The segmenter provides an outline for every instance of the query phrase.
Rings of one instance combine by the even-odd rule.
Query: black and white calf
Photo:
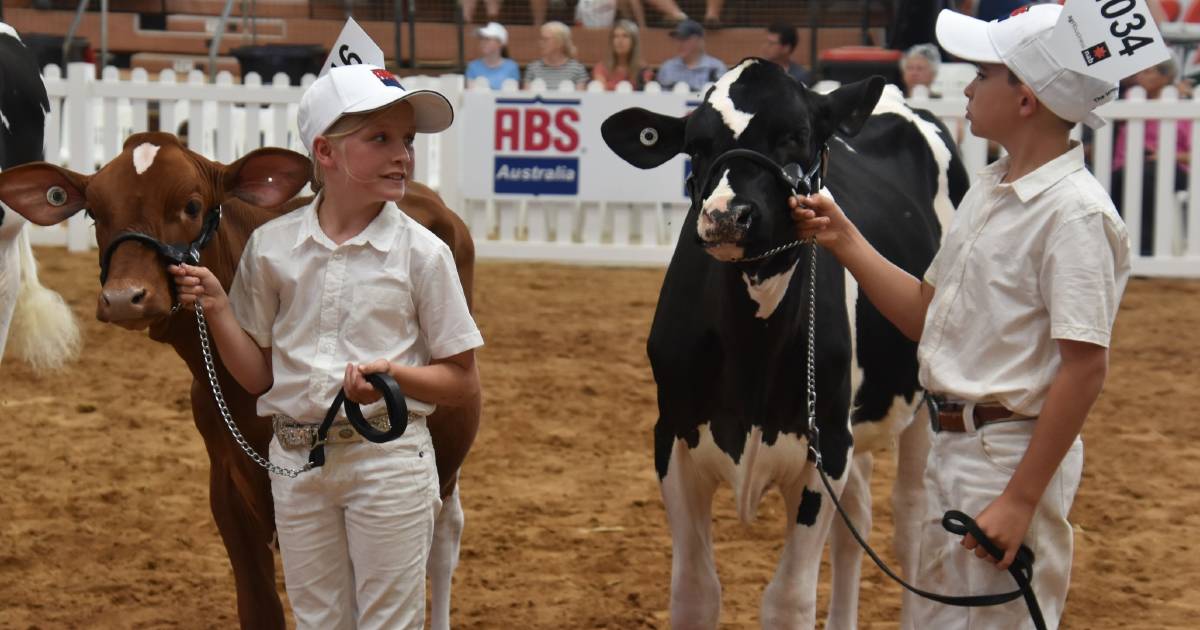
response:
[[[48,368],[60,365],[74,354],[78,346],[79,332],[73,316],[58,294],[43,287],[39,282],[25,219],[0,204],[0,360],[3,356],[11,325],[16,353],[37,368]],[[34,55],[24,45],[15,31],[8,24],[0,23],[0,170],[44,159],[43,139],[46,115],[49,111],[49,102]]]
[[[833,196],[877,248],[893,262],[919,277],[939,246],[941,227],[966,189],[966,177],[947,130],[931,116],[908,110],[898,92],[877,78],[848,85],[824,96],[796,84],[775,64],[752,58],[734,67],[712,87],[697,110],[680,119],[631,108],[606,120],[602,134],[612,150],[637,167],[653,168],[681,152],[691,156],[693,168],[692,206],[663,284],[647,347],[657,386],[660,416],[655,428],[655,463],[673,537],[671,626],[714,629],[719,621],[720,589],[711,542],[711,500],[718,483],[731,483],[741,520],[752,521],[763,494],[774,485],[783,493],[787,511],[787,539],[782,558],[762,600],[761,623],[765,628],[810,628],[815,626],[816,590],[821,552],[835,512],[806,452],[807,245],[755,260],[796,237],[786,204],[787,188],[759,162],[741,158],[727,161],[706,178],[713,161],[731,149],[753,149],[781,165],[798,165],[803,173],[816,169],[823,147],[828,147],[824,193]],[[854,442],[888,443],[909,426],[919,399],[915,345],[889,324],[859,292],[853,280],[827,252],[818,253],[815,304],[816,419],[823,461],[839,492],[848,483],[857,521],[869,528],[869,455],[852,460]],[[829,627],[854,627],[856,613],[860,552],[843,545],[849,538],[835,535],[835,591]],[[905,473],[919,490],[924,451]],[[905,495],[910,510],[922,507]]]

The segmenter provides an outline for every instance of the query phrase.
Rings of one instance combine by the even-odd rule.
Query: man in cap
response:
[[[688,18],[679,22],[669,35],[677,41],[679,55],[669,59],[662,64],[656,77],[656,81],[668,90],[679,82],[686,83],[692,91],[700,91],[706,84],[714,82],[727,71],[727,66],[720,60],[705,53],[704,28],[700,23]]]
[[[1012,591],[1013,581],[1006,570],[1023,542],[1036,554],[1032,584],[1049,628],[1058,626],[1068,591],[1074,537],[1067,516],[1080,481],[1082,464],[1081,428],[1105,381],[1112,326],[1130,272],[1129,237],[1104,188],[1085,168],[1083,149],[1068,134],[1078,121],[1094,128],[1105,123],[1091,110],[1115,97],[1117,84],[1069,69],[1049,52],[1051,36],[1063,7],[1039,4],[1002,21],[986,22],[944,10],[935,26],[939,43],[951,54],[978,64],[978,74],[965,91],[971,132],[1005,147],[1008,155],[984,169],[959,206],[941,249],[920,281],[892,265],[871,248],[833,201],[820,195],[791,201],[800,236],[814,236],[852,272],[874,305],[910,338],[919,341],[920,384],[940,402],[924,481],[928,508],[922,524],[916,583],[921,588],[951,595],[980,595]],[[905,628],[1030,628],[1031,618],[1022,600],[981,608],[953,607],[918,598],[907,598]],[[1003,552],[1003,559],[992,558],[970,534],[959,540],[942,530],[940,518],[950,508],[974,515],[980,528]]]

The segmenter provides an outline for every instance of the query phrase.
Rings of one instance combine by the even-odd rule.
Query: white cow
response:
[[[25,219],[0,204],[0,361],[2,361],[10,334],[15,355],[39,370],[54,369],[75,356],[79,346],[79,330],[71,311],[59,295],[43,286],[39,280]],[[42,159],[45,116],[48,111],[48,99],[34,56],[23,44],[14,29],[0,22],[0,169]]]

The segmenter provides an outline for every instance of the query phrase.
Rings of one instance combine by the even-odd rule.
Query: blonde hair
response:
[[[570,28],[564,23],[557,21],[549,21],[542,25],[541,29],[548,29],[551,34],[559,40],[564,52],[569,58],[573,59],[577,57],[578,51],[572,40]]]
[[[402,106],[407,101],[397,101],[387,106],[366,112],[345,114],[335,120],[325,132],[317,135],[326,139],[331,145],[359,131],[378,118],[385,118],[394,114],[396,109]],[[321,190],[324,186],[323,171],[315,156],[316,143],[314,138],[313,145],[313,154],[311,155],[312,171],[311,186],[314,192]]]
[[[614,71],[618,65],[617,55],[612,45],[612,35],[619,29],[628,34],[631,40],[631,46],[628,57],[629,81],[636,87],[639,76],[645,64],[641,56],[639,38],[639,30],[637,24],[627,19],[617,20],[610,32],[609,43],[608,61],[609,71]]]

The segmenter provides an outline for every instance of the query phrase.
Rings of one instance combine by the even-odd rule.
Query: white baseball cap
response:
[[[1060,117],[1071,122],[1082,122],[1092,128],[1099,128],[1106,123],[1091,110],[1112,100],[1117,94],[1117,84],[1070,70],[1054,57],[1048,44],[1063,7],[1056,4],[1039,4],[1003,20],[987,22],[945,9],[937,16],[936,33],[938,41],[946,51],[959,58],[974,62],[1003,64],[1034,91],[1039,101]]]
[[[501,45],[506,45],[508,40],[508,34],[506,28],[497,22],[490,22],[486,25],[476,30],[477,37],[494,39],[499,41]]]
[[[334,67],[311,84],[301,97],[298,112],[298,125],[303,145],[311,152],[315,137],[326,132],[342,115],[369,112],[389,106],[399,101],[409,101],[414,108],[416,132],[435,133],[450,127],[454,117],[453,109],[444,95],[432,90],[406,90],[395,75],[383,68],[365,64]]]

